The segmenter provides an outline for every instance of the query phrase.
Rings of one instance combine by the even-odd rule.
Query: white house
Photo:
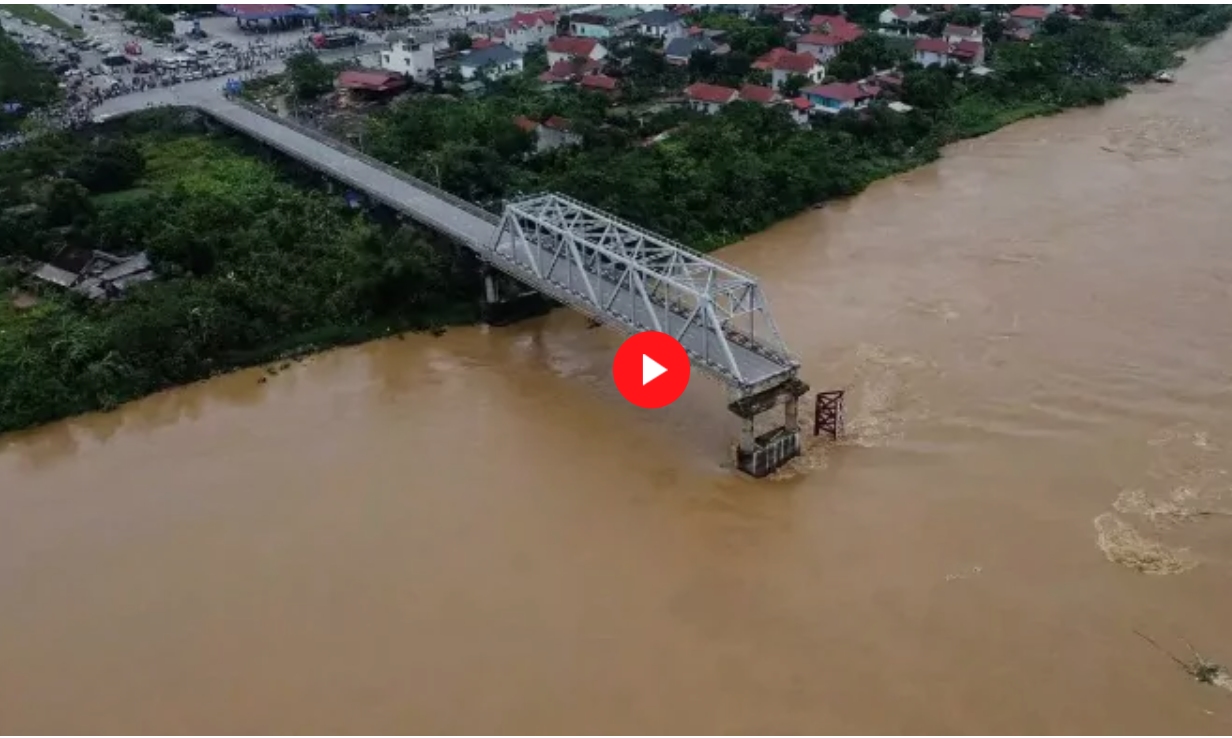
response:
[[[947,64],[950,45],[945,38],[937,38],[927,37],[918,39],[915,43],[914,48],[913,60],[924,67]]]
[[[942,38],[951,44],[955,44],[965,41],[983,43],[983,36],[982,29],[978,27],[970,27],[951,24],[947,24],[942,34]]]
[[[505,44],[516,51],[524,53],[534,46],[543,45],[555,34],[557,20],[555,14],[549,10],[542,10],[528,13],[518,12],[509,22],[504,33],[504,40]]]
[[[608,51],[597,39],[567,36],[557,36],[549,40],[547,44],[547,56],[549,65],[555,65],[558,61],[581,58],[593,61],[599,61],[607,57]]]
[[[736,89],[699,82],[689,86],[684,92],[691,108],[697,111],[712,114],[719,112],[724,106],[738,99],[739,93]]]
[[[481,76],[494,79],[521,72],[524,68],[523,55],[503,44],[497,44],[478,50],[472,50],[460,58],[458,67],[463,79],[469,81]]]
[[[904,26],[911,27],[924,21],[928,18],[909,5],[897,5],[882,11],[879,17],[879,25],[886,27],[900,27]]]
[[[402,33],[391,33],[386,38],[387,46],[380,54],[380,65],[383,69],[401,74],[408,78],[421,82],[428,78],[435,70],[435,59],[432,43],[422,43],[414,38]]]
[[[541,153],[565,146],[575,146],[582,143],[582,136],[572,130],[572,125],[570,121],[558,116],[552,116],[540,123],[524,116],[519,116],[514,119],[515,125],[535,137],[536,152]]]
[[[684,36],[686,32],[684,23],[677,14],[667,10],[655,10],[643,14],[638,17],[638,29],[641,35],[664,40],[665,42],[678,37]]]
[[[811,83],[817,84],[825,77],[825,67],[816,55],[807,51],[792,52],[778,47],[757,60],[753,67],[770,72],[772,85],[776,90],[781,89],[790,77],[797,75],[803,76]]]

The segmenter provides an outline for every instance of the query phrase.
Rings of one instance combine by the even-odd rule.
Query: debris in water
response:
[[[1148,636],[1135,629],[1136,634],[1151,645],[1167,655],[1186,673],[1199,682],[1205,684],[1232,691],[1232,673],[1225,667],[1207,659],[1198,652],[1188,641],[1184,641],[1192,655],[1192,660],[1188,661],[1183,660],[1165,649]]]

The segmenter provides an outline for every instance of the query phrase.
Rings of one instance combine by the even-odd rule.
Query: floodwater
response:
[[[504,330],[465,329],[327,353],[258,383],[259,372],[242,373],[12,438],[0,453],[0,732],[446,732],[1034,732],[1227,733],[1232,730],[1232,691],[1192,680],[1164,651],[1232,664],[1232,73],[1232,39],[1198,52],[1173,85],[1151,87],[1108,107],[1037,120],[952,148],[938,164],[877,185],[852,201],[809,213],[722,253],[762,277],[781,329],[815,389],[848,388],[850,435],[839,446],[818,445],[791,473],[760,483],[734,475],[727,457],[735,431],[719,387],[700,379],[668,410],[643,412],[621,401],[607,375],[618,338],[565,311]]]

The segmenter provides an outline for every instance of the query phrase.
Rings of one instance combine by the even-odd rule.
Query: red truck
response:
[[[350,32],[330,32],[326,33],[319,33],[311,35],[310,40],[314,47],[318,49],[333,49],[347,47],[356,45],[359,39],[357,34]]]

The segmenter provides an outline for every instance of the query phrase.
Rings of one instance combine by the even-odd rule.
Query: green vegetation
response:
[[[145,37],[159,40],[166,39],[174,34],[174,22],[156,5],[124,5],[124,16],[125,20],[135,23]]]
[[[15,41],[0,30],[0,103],[19,103],[25,112],[47,104],[58,98],[57,80],[50,71],[30,58]],[[15,130],[21,121],[19,115],[0,112],[0,135]]]
[[[37,25],[46,25],[55,30],[62,31],[79,38],[83,35],[82,31],[66,23],[54,14],[37,5],[0,4],[0,10],[6,10],[10,12],[16,17]]]
[[[175,130],[171,115],[154,112],[125,122],[121,129],[94,140],[49,135],[18,151],[0,153],[0,432],[115,405],[151,392],[306,347],[321,348],[399,330],[474,319],[473,297],[480,293],[459,253],[415,229],[373,222],[335,196],[301,186],[244,148],[248,142]],[[46,260],[67,244],[125,254],[146,248],[154,261],[161,280],[134,287],[123,300],[99,303],[32,281],[17,268],[26,259]],[[36,306],[17,309],[11,290],[37,291]],[[304,181],[321,182],[318,176],[301,172]]]
[[[1115,6],[1122,15],[1108,20],[1071,23],[1057,17],[1030,43],[1003,41],[992,47],[993,76],[959,75],[955,69],[923,68],[903,60],[901,48],[872,33],[846,47],[829,68],[839,80],[853,80],[897,64],[904,70],[901,98],[916,109],[904,115],[876,106],[863,114],[848,113],[815,120],[812,131],[796,126],[783,108],[767,109],[736,102],[714,117],[651,104],[655,98],[678,93],[687,83],[701,81],[735,86],[760,76],[748,70],[752,56],[780,42],[779,29],[719,12],[695,19],[700,24],[729,31],[733,52],[728,57],[695,56],[687,68],[671,67],[648,47],[636,45],[621,52],[623,100],[615,103],[601,96],[569,90],[545,92],[528,75],[494,84],[485,97],[457,100],[411,99],[372,119],[364,139],[370,153],[456,194],[496,209],[503,198],[550,189],[564,192],[703,250],[723,245],[824,200],[855,194],[874,180],[934,159],[944,144],[991,131],[1022,118],[1106,101],[1126,93],[1126,85],[1180,62],[1175,51],[1225,29],[1232,20],[1231,6],[1172,5],[1168,6]],[[512,125],[515,114],[542,120],[553,114],[568,118],[585,140],[583,146],[533,155],[531,138]],[[647,138],[673,128],[669,138],[646,146]]]

